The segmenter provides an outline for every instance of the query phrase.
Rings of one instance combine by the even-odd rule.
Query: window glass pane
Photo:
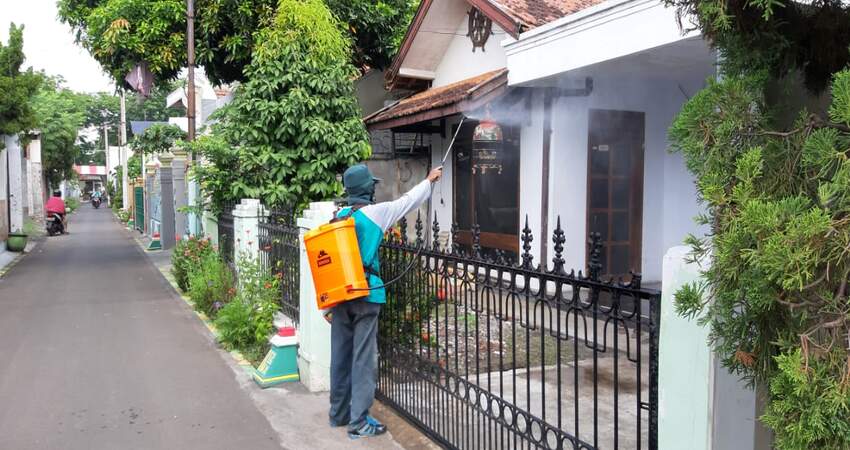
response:
[[[591,197],[590,208],[608,208],[608,178],[604,179],[599,179],[591,180]]]
[[[454,190],[455,194],[454,199],[455,219],[460,229],[468,230],[472,227],[471,208],[471,166],[470,162],[471,156],[469,151],[465,149],[457,149],[455,153],[455,165]]]
[[[629,231],[630,229],[629,212],[616,212],[612,214],[612,241],[629,241]]]
[[[612,275],[621,275],[626,274],[630,271],[629,264],[629,245],[613,245],[610,249],[610,254],[611,258],[608,273]]]
[[[632,153],[634,152],[633,143],[627,146],[625,142],[612,146],[611,153],[611,162],[613,175],[628,175],[631,173],[632,157]]]
[[[612,179],[612,186],[613,190],[612,195],[612,208],[617,209],[628,209],[630,205],[630,186],[631,184],[629,179]]]
[[[519,160],[520,162],[518,135],[513,128],[503,127],[504,141],[500,144],[474,144],[472,153],[473,179],[475,190],[475,210],[482,232],[517,235],[519,230],[519,211],[518,207],[519,191]]]
[[[474,126],[464,123],[463,128],[458,135],[452,151],[455,165],[454,168],[454,218],[460,230],[471,230],[473,224],[472,209],[473,197],[471,169],[472,165],[471,143],[472,133]],[[450,129],[453,136],[458,127],[455,126]]]
[[[591,175],[608,175],[609,169],[609,157],[610,151],[605,151],[605,149],[610,148],[606,145],[594,145],[591,149]]]

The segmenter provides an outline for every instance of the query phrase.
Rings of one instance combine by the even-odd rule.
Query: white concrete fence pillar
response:
[[[199,202],[199,191],[197,182],[191,178],[191,164],[198,164],[195,162],[190,162],[190,167],[187,171],[187,201],[190,207],[196,207]],[[199,216],[196,210],[194,210],[188,214],[188,230],[191,235],[203,235],[202,224],[202,217]]]
[[[7,151],[5,144],[7,135],[0,135],[0,159],[0,253],[6,248],[5,242],[9,233],[8,226],[8,205],[7,176],[8,172],[6,164],[7,160]]]
[[[153,235],[152,226],[152,213],[153,207],[152,200],[153,188],[155,183],[156,171],[157,167],[153,157],[145,164],[145,175],[144,180],[145,184],[144,193],[144,214],[145,222],[143,229],[145,234],[151,236]]]
[[[24,196],[23,184],[22,153],[18,135],[7,136],[5,138],[5,144],[8,160],[9,191],[8,196],[10,204],[9,209],[11,217],[10,220],[10,232],[22,232],[24,223],[24,206],[26,203]]]
[[[700,281],[702,266],[686,261],[690,248],[682,246],[670,248],[663,259],[663,289],[660,324],[659,349],[659,450],[766,450],[771,448],[766,431],[756,419],[760,414],[760,404],[754,391],[746,387],[737,375],[731,374],[720,363],[708,343],[709,326],[699,326],[697,317],[691,320],[678,315],[674,308],[674,295],[683,285]]]
[[[36,134],[30,145],[30,160],[32,169],[30,173],[31,195],[33,205],[32,214],[37,220],[44,221],[44,204],[46,201],[41,149],[41,139],[40,134]]]
[[[310,204],[310,208],[305,210],[297,222],[299,228],[300,254],[300,268],[299,337],[300,341],[298,363],[301,381],[311,392],[328,391],[330,386],[331,327],[324,318],[322,313],[317,306],[309,262],[304,244],[303,237],[306,231],[328,222],[332,219],[335,208],[333,202],[318,202]]]
[[[244,257],[255,261],[259,259],[259,251],[258,232],[259,218],[263,214],[264,208],[258,199],[242,199],[240,203],[236,205],[233,211],[234,231],[234,261],[238,261]]]
[[[27,217],[33,217],[34,205],[32,194],[32,189],[31,174],[33,170],[30,158],[28,156],[23,159],[22,170],[23,168],[22,183],[22,187],[24,199],[25,215]],[[30,145],[26,146],[29,150]]]
[[[175,210],[175,229],[176,235],[179,239],[183,239],[188,234],[187,217],[185,209],[188,205],[186,183],[186,173],[187,155],[186,151],[181,148],[175,148],[173,152],[174,158],[171,163],[172,171],[173,186]]]
[[[162,164],[159,171],[159,180],[161,196],[161,203],[160,208],[161,214],[160,221],[161,219],[160,239],[163,250],[167,250],[175,246],[176,242],[175,229],[175,210],[173,186],[173,177],[171,165],[174,156],[169,151],[159,155],[159,159]],[[127,205],[125,202],[124,206],[126,210]]]

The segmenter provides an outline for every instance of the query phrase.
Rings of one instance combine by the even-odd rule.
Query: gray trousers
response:
[[[349,428],[356,429],[363,425],[374,401],[377,378],[377,341],[378,321],[381,305],[360,299],[340,304],[333,308],[331,338],[331,366],[330,421],[337,426],[348,424]]]

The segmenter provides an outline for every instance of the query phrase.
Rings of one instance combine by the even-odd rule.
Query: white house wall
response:
[[[435,212],[442,231],[449,232],[453,219],[453,158],[450,154],[443,166],[443,176],[440,182],[434,185],[432,197],[432,212],[430,213],[429,222],[433,222]],[[450,135],[455,126],[460,120],[456,118],[450,118],[446,120],[446,137],[444,138],[439,135],[433,135],[432,140],[431,167],[437,167],[441,165],[442,158],[449,146],[452,136]]]
[[[589,109],[604,109],[645,112],[644,195],[642,233],[642,272],[646,281],[661,281],[662,258],[666,250],[681,243],[688,233],[701,232],[692,219],[700,212],[692,177],[687,170],[680,154],[670,154],[667,133],[674,118],[689,95],[698,91],[704,83],[701,77],[679,80],[651,80],[625,77],[621,78],[594,78],[594,91],[589,97],[563,97],[553,102],[552,133],[550,155],[550,166],[548,236],[540,236],[541,220],[543,117],[543,90],[534,90],[530,104],[531,108],[521,125],[520,200],[520,226],[524,227],[526,215],[534,236],[531,252],[539,263],[541,243],[547,241],[549,265],[554,254],[551,237],[559,215],[566,239],[564,254],[567,269],[584,270],[587,233],[587,157]],[[453,220],[453,159],[450,155],[444,166],[444,179],[434,187],[430,224],[436,212],[443,233],[447,233]],[[451,119],[447,121],[445,138],[434,135],[431,162],[432,167],[437,167],[451,140],[451,132],[458,119]]]
[[[684,38],[678,25],[674,8],[668,8],[659,0],[610,0],[523,34],[518,42],[505,41],[509,71],[509,84],[514,85],[524,84],[584,67],[676,42]]]
[[[473,45],[470,38],[466,36],[468,28],[468,21],[464,18],[455,30],[455,34],[448,46],[444,55],[435,72],[435,77],[432,83],[432,87],[438,87],[476,76],[488,72],[506,67],[506,59],[505,50],[500,43],[507,36],[504,31],[493,23],[493,34],[486,43],[483,51],[479,48],[473,53],[472,49]]]
[[[540,236],[541,224],[541,216],[540,211],[543,186],[541,178],[542,170],[543,120],[543,97],[541,91],[535,91],[532,97],[532,108],[527,115],[528,119],[522,126],[520,138],[521,148],[520,171],[520,229],[524,228],[526,216],[530,228],[533,232],[535,237],[532,243],[532,253],[535,257],[535,262],[540,262],[540,250],[543,240]],[[550,172],[550,187],[553,179],[562,175],[556,172]],[[550,220],[549,230],[553,230],[556,224]]]
[[[677,84],[682,84],[695,92],[703,82],[692,79],[679,83],[669,80],[642,80],[634,78],[598,78],[594,79],[594,92],[588,97],[563,97],[553,104],[552,135],[550,170],[550,234],[559,214],[566,232],[565,255],[567,268],[585,268],[586,237],[588,114],[589,109],[604,109],[645,112],[644,188],[642,258],[642,271],[647,281],[660,281],[663,254],[668,248],[681,243],[688,233],[699,232],[692,219],[700,211],[691,176],[687,171],[680,155],[669,153],[667,134],[670,124],[687,99]],[[539,143],[532,140],[523,143],[523,164],[528,165],[528,158],[538,154]],[[541,201],[534,201],[533,195],[524,202],[523,209],[533,215]],[[538,111],[542,109],[542,102],[536,102]]]

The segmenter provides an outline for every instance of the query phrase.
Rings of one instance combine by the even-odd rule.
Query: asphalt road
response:
[[[106,209],[94,210],[87,203],[71,218],[70,235],[48,238],[36,251],[25,258],[0,280],[0,450],[52,449],[280,449],[277,435],[243,389],[239,387],[233,373],[203,330],[201,324],[174,295],[166,283]]]

